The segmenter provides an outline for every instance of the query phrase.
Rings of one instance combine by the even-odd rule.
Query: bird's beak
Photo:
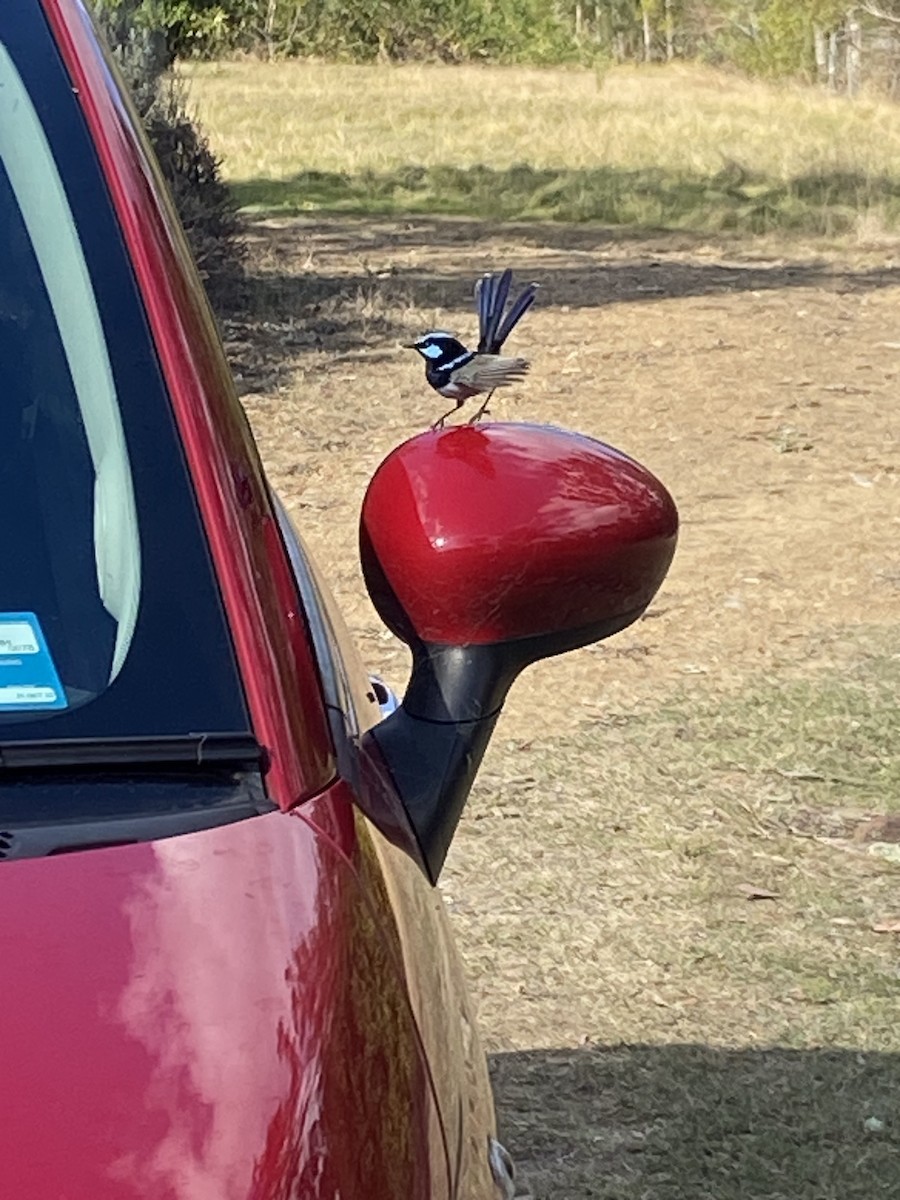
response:
[[[405,343],[401,344],[401,348],[408,349],[418,349],[418,343]]]

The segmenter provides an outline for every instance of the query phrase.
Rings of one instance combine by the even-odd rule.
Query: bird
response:
[[[495,389],[521,381],[531,365],[525,358],[501,356],[500,350],[513,329],[534,302],[538,286],[535,282],[527,284],[505,312],[512,281],[512,270],[506,269],[502,272],[485,274],[475,284],[476,307],[479,317],[479,340],[476,350],[467,349],[452,333],[435,329],[404,348],[415,349],[425,360],[425,373],[428,384],[441,395],[455,401],[454,406],[434,422],[433,429],[440,429],[448,417],[470,398],[486,393],[486,398],[469,422],[475,423],[488,411],[487,406]]]

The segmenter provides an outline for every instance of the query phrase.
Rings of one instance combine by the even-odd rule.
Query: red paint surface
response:
[[[0,1049],[0,1125],[5,1135],[0,1177],[3,1196],[78,1200],[327,1200],[336,1196],[384,1200],[447,1200],[447,1162],[431,1089],[404,986],[373,914],[345,860],[297,814],[275,813],[211,831],[140,845],[5,863],[0,874],[0,910],[16,917],[0,924],[0,1010],[4,1017]],[[337,788],[309,807],[347,806],[347,796]]]
[[[665,487],[642,466],[599,441],[548,427],[500,423],[458,427],[421,434],[396,449],[377,470],[367,493],[362,512],[361,543],[366,579],[383,620],[402,637],[447,644],[489,643],[585,627],[645,608],[661,583],[673,555],[677,533],[677,510]]]
[[[147,844],[1,864],[0,906],[11,918],[0,929],[0,1012],[0,1122],[5,1134],[0,1179],[2,1195],[83,1200],[327,1200],[339,1196],[380,1200],[449,1200],[448,1155],[413,1009],[433,1053],[463,1179],[485,1172],[485,1136],[492,1125],[484,1061],[469,1023],[438,897],[402,855],[386,883],[367,828],[343,783],[322,794],[335,769],[307,633],[254,447],[232,387],[216,332],[179,230],[77,0],[42,0],[92,133],[140,286],[186,450],[236,646],[255,732],[270,751],[269,792],[285,808],[309,798],[301,812],[277,813],[212,831]]]
[[[332,750],[307,631],[253,441],[237,399],[211,313],[171,206],[96,42],[92,25],[78,0],[42,0],[92,134],[143,297],[185,449],[232,632],[256,736],[269,752],[268,792],[285,809],[321,790],[335,776]]]

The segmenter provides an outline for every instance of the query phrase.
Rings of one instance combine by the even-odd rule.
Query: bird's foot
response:
[[[491,389],[477,411],[469,420],[468,425],[476,424],[484,415],[491,415],[488,406],[496,389]]]

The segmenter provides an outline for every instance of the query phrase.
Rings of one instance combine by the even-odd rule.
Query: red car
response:
[[[590,439],[548,428],[491,424],[425,433],[398,448],[375,474],[363,504],[360,554],[378,611],[413,650],[413,676],[399,708],[365,673],[307,554],[267,484],[186,246],[130,111],[79,0],[5,0],[0,9],[0,482],[3,560],[0,594],[0,1195],[21,1200],[479,1200],[512,1195],[508,1163],[497,1144],[486,1068],[441,902],[433,885],[509,685],[528,662],[603,637],[637,618],[655,593],[674,551],[677,515],[665,488],[633,461]]]

